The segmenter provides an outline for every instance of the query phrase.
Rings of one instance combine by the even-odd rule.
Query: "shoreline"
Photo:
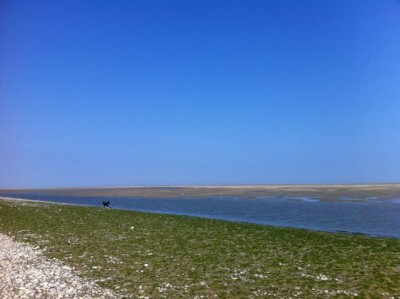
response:
[[[62,205],[73,206],[84,206],[86,205],[73,204],[69,203],[57,202],[41,200],[37,200],[24,198],[8,197],[2,196],[0,194],[0,200],[2,200],[12,202],[18,201],[25,202],[33,203],[50,204]],[[93,206],[86,206],[89,207],[95,207]]]
[[[256,225],[267,227],[276,228],[282,228],[300,230],[304,230],[312,232],[316,232],[334,234],[352,235],[369,237],[377,239],[391,239],[400,240],[400,237],[389,235],[375,235],[366,233],[341,230],[321,230],[308,228],[304,227],[288,226],[282,226],[239,220],[232,219],[220,217],[204,216],[194,214],[158,212],[153,211],[149,210],[140,210],[113,208],[113,210],[127,211],[131,211],[141,213],[148,213],[156,215],[167,215],[189,217],[191,217],[208,220],[207,219],[213,220],[224,221],[232,223],[238,223]],[[38,203],[48,205],[53,205],[51,204],[60,205],[93,208],[98,208],[103,209],[102,205],[91,205],[77,204],[57,202],[49,201],[37,200],[18,198],[6,197],[0,196],[0,200],[11,202],[16,202],[20,201],[19,204],[23,204],[25,202],[32,204]]]
[[[0,201],[0,233],[13,236],[16,241],[31,244],[41,249],[48,258],[58,260],[81,273],[83,277],[97,281],[100,287],[125,293],[135,298],[190,298],[201,297],[246,298],[287,297],[313,298],[317,297],[332,298],[347,296],[390,298],[399,295],[398,272],[400,240],[334,233],[319,232],[302,229],[274,227],[201,218],[87,207],[10,199]]]

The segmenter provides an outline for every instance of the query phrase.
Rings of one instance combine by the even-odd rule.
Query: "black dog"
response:
[[[109,204],[110,206],[110,201],[103,201],[103,204],[104,208],[110,208],[110,207]]]

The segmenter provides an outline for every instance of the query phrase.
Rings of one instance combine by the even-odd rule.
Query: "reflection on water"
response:
[[[324,231],[341,231],[353,233],[360,233],[377,236],[388,236],[400,238],[400,199],[390,200],[384,200],[374,197],[359,199],[354,199],[343,196],[340,201],[326,201],[308,197],[267,196],[252,198],[221,196],[191,198],[190,197],[170,198],[107,197],[113,208],[151,212],[196,216],[269,225],[302,228]],[[57,196],[41,194],[14,194],[9,197],[19,197],[23,198],[92,206],[102,206],[103,197],[83,197]]]

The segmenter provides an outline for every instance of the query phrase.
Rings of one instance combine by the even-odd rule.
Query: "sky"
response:
[[[72,0],[47,1],[39,0],[1,0],[0,5],[0,188],[52,187],[264,184],[381,183],[400,182],[400,0],[304,0],[224,1],[212,0],[190,1],[160,0],[104,1]]]

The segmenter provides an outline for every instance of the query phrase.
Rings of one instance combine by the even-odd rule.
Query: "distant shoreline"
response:
[[[0,187],[0,191],[3,190],[49,190],[92,189],[119,189],[136,188],[140,189],[147,188],[155,188],[153,189],[162,188],[260,188],[295,187],[371,187],[394,186],[400,186],[400,181],[395,183],[329,183],[285,184],[218,184],[214,185],[210,184],[204,185],[141,185],[101,186],[70,186],[62,187],[64,186],[50,187]]]
[[[222,186],[169,186],[147,187],[143,186],[137,187],[102,187],[56,188],[10,189],[0,189],[0,196],[13,197],[14,193],[16,197],[23,197],[24,195],[33,194],[49,196],[93,197],[128,197],[161,198],[200,197],[223,196],[229,196],[251,198],[274,196],[310,197],[322,200],[336,201],[344,197],[355,199],[359,199],[375,197],[381,199],[400,199],[400,184],[357,184],[341,185],[335,184],[329,185],[325,184],[323,185],[244,185]]]

